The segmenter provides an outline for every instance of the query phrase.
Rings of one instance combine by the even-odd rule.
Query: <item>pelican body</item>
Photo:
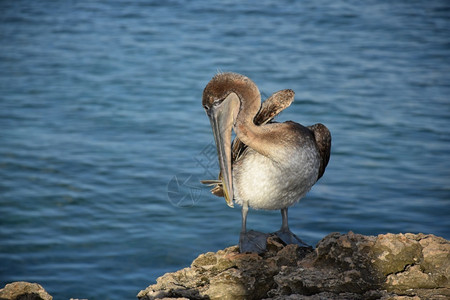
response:
[[[257,209],[276,210],[285,208],[293,205],[306,194],[317,180],[320,160],[313,136],[302,126],[292,122],[284,123],[271,124],[272,129],[279,137],[279,143],[276,148],[276,155],[282,156],[277,159],[265,156],[250,147],[238,160],[233,163],[232,174],[235,200],[240,206],[247,204],[251,207]],[[285,140],[290,141],[291,145],[287,146],[281,142]],[[304,135],[295,134],[297,131],[304,132]]]
[[[203,181],[214,185],[212,193],[218,196],[223,196],[229,206],[233,206],[233,201],[242,206],[242,226],[239,245],[241,252],[265,252],[267,234],[246,230],[246,221],[248,208],[271,210],[281,210],[282,218],[282,228],[275,233],[287,244],[294,243],[305,245],[302,241],[289,230],[287,213],[288,208],[298,202],[311,188],[323,174],[330,156],[331,136],[327,128],[321,124],[306,127],[291,121],[280,123],[271,122],[273,118],[293,101],[294,91],[286,90],[275,93],[261,105],[260,93],[256,85],[247,77],[234,73],[220,73],[212,78],[204,89],[202,103],[211,123],[217,149],[220,168],[219,180]],[[232,129],[236,134],[236,139],[231,143]]]

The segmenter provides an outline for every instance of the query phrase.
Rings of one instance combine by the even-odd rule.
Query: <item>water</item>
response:
[[[208,179],[217,173],[211,128],[200,103],[203,87],[218,70],[239,72],[252,78],[266,97],[277,90],[289,88],[296,90],[295,103],[279,117],[279,121],[294,120],[306,125],[321,122],[327,125],[333,136],[332,156],[324,177],[298,205],[290,209],[290,227],[307,242],[314,244],[328,233],[353,231],[364,234],[423,232],[450,238],[450,7],[446,1],[317,1],[310,3],[291,1],[261,1],[257,4],[245,1],[141,1],[96,3],[89,1],[1,1],[0,9],[0,285],[19,280],[39,282],[57,299],[81,298],[96,299],[130,299],[164,273],[186,267],[199,254],[236,244],[240,227],[240,210],[227,208],[223,199],[211,197],[207,188],[198,189],[198,179]],[[277,230],[281,222],[279,212],[249,211],[249,228],[270,232]]]

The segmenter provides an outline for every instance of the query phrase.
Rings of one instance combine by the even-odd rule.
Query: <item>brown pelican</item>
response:
[[[288,224],[288,208],[300,200],[311,188],[323,174],[329,160],[331,144],[331,136],[329,131],[322,123],[307,127],[291,121],[280,123],[270,121],[293,101],[294,91],[284,90],[274,94],[261,105],[260,93],[256,85],[247,77],[234,73],[220,73],[212,78],[203,91],[202,104],[210,120],[217,148],[220,169],[219,180],[206,180],[201,182],[214,185],[212,193],[218,196],[223,196],[229,206],[233,206],[233,200],[242,206],[242,226],[239,244],[241,252],[256,252],[261,253],[265,251],[267,234],[246,230],[246,223],[248,208],[272,210],[281,210],[282,220],[281,229],[275,233],[286,244],[296,243],[304,246],[302,241],[290,231]],[[232,129],[236,136],[232,146],[231,141]]]

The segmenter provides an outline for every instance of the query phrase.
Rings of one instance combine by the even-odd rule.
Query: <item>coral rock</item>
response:
[[[41,285],[36,283],[20,282],[12,282],[14,283],[7,284],[4,288],[0,290],[0,300],[51,300],[54,298],[48,294]]]
[[[140,292],[137,297],[142,300],[183,297],[191,299],[274,299],[279,300],[302,299],[447,299],[450,295],[450,242],[434,235],[416,234],[387,234],[375,236],[366,236],[350,232],[346,234],[333,233],[328,235],[317,244],[316,249],[308,248],[301,248],[296,245],[285,246],[274,235],[268,238],[268,251],[261,255],[250,253],[240,254],[236,245],[214,253],[201,254],[190,267],[173,273],[168,273],[157,279],[157,283]]]

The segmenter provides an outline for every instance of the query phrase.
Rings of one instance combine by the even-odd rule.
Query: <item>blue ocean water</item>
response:
[[[334,137],[331,159],[324,176],[304,199],[290,210],[290,227],[305,241],[314,244],[330,232],[373,234],[392,232],[424,232],[450,238],[450,4],[446,1],[257,1],[106,1],[22,1],[0,1],[0,285],[21,280],[40,283],[56,299],[82,298],[95,299],[130,299],[164,273],[186,267],[200,253],[217,250],[237,243],[240,226],[240,210],[228,208],[223,199],[214,197],[198,181],[216,176],[218,170],[210,125],[201,105],[202,90],[213,75],[220,71],[240,72],[254,79],[265,97],[286,87],[296,91],[296,100],[277,120],[294,120],[307,126],[319,122],[326,124]],[[249,211],[249,228],[269,232],[277,230],[281,221],[279,212]]]

